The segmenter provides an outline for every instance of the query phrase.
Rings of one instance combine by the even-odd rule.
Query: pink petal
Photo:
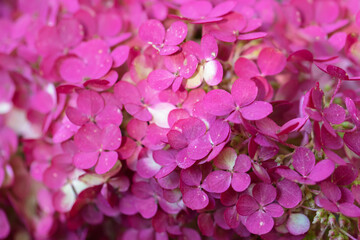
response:
[[[216,89],[209,92],[208,92],[203,101],[204,101],[205,107],[207,111],[211,114],[218,116],[226,115],[228,114],[235,109],[235,107],[232,96],[227,92],[224,90],[218,89]]]
[[[251,160],[247,155],[243,154],[239,154],[239,155],[236,160],[234,168],[234,171],[239,172],[247,172],[251,167]]]
[[[140,97],[140,93],[138,90],[134,85],[124,81],[119,81],[114,87],[114,94],[116,98],[118,98],[120,102],[124,104],[131,103],[135,104],[136,103],[140,102],[141,96]]]
[[[198,166],[194,166],[189,168],[181,170],[180,176],[183,183],[184,182],[186,185],[191,186],[199,186],[202,178],[202,174],[201,170]]]
[[[241,108],[240,111],[243,117],[248,120],[258,120],[262,119],[266,117],[273,112],[273,108],[271,104],[267,102],[259,101],[255,101],[250,105]]]
[[[286,58],[283,53],[276,49],[272,48],[264,48],[260,53],[258,59],[258,65],[263,75],[267,76],[268,75],[274,75],[279,73],[282,72],[286,65]]]
[[[164,40],[165,36],[165,29],[161,22],[157,20],[148,20],[142,24],[139,29],[139,38],[146,42],[150,44],[162,44]]]
[[[250,176],[246,173],[235,173],[237,172],[233,173],[231,184],[232,188],[237,192],[241,192],[247,189],[251,182],[251,180]]]
[[[204,79],[207,84],[211,86],[213,86],[217,85],[222,81],[223,75],[223,70],[222,66],[220,62],[216,60],[211,60],[213,61],[206,62],[204,66]]]
[[[263,183],[257,183],[252,190],[253,195],[257,202],[263,206],[264,206],[271,203],[275,200],[276,196],[276,190],[271,184]]]
[[[284,210],[283,209],[279,204],[274,203],[272,204],[267,205],[262,209],[266,210],[264,211],[270,215],[270,216],[275,217],[280,217],[284,214]]]
[[[1,208],[0,210],[0,238],[3,239],[7,238],[10,233],[10,225],[8,221],[7,217],[5,213]]]
[[[102,149],[107,150],[115,150],[119,148],[121,144],[121,132],[119,127],[115,125],[111,124],[109,124],[102,130],[101,141]]]
[[[315,162],[315,157],[313,153],[308,148],[302,147],[300,147],[296,149],[294,154],[293,155],[293,163],[294,169],[302,175],[305,176],[309,175],[309,174],[312,170],[314,168]]]
[[[256,176],[262,180],[262,181],[266,183],[270,183],[271,181],[270,177],[266,169],[260,165],[256,163],[253,163],[252,166],[252,168]]]
[[[280,205],[286,208],[293,208],[299,204],[301,202],[302,198],[302,193],[300,188],[297,184],[290,181],[286,179],[284,179],[277,184],[277,200]]]
[[[345,202],[346,203],[343,203],[339,204],[339,209],[341,213],[348,217],[360,217],[360,208],[355,205],[354,204]]]
[[[180,11],[181,15],[187,18],[192,19],[199,19],[203,17],[205,17],[211,12],[212,8],[212,6],[210,2],[206,1],[191,1],[184,4],[180,7]]]
[[[247,194],[245,194],[240,196],[236,205],[237,211],[241,216],[249,216],[255,212],[259,209],[259,205],[254,198]]]
[[[151,198],[145,199],[136,198],[135,203],[135,205],[137,209],[143,218],[148,219],[154,217],[157,211],[157,203],[156,203],[154,198],[153,197],[149,197]],[[134,202],[133,203],[134,205]]]
[[[74,166],[80,169],[88,169],[92,167],[96,164],[98,160],[99,154],[98,152],[80,152],[76,154],[75,154],[73,158],[73,162]]]
[[[116,163],[118,159],[118,155],[117,153],[113,151],[108,151],[110,152],[103,152],[101,153],[97,164],[96,163],[95,172],[98,174],[103,174],[108,172]]]
[[[233,1],[225,1],[220,3],[214,7],[208,16],[209,17],[219,17],[224,15],[228,13],[236,6],[237,2]]]
[[[348,165],[339,166],[336,168],[333,174],[332,179],[333,182],[338,185],[348,185],[352,183],[357,178],[358,174],[358,168],[351,164],[346,164]]]
[[[287,133],[299,131],[304,125],[306,122],[308,118],[304,117],[302,118],[296,118],[292,119],[284,124],[280,129],[278,133],[276,134],[278,135],[289,134]]]
[[[80,58],[74,57],[68,57],[62,61],[61,62],[59,68],[59,72],[61,77],[67,82],[71,83],[75,83],[82,82],[84,78],[86,75],[86,67],[84,63]]]
[[[107,105],[106,105],[104,109],[97,115],[95,120],[99,127],[103,128],[107,125],[112,124],[119,127],[122,122],[123,118],[121,110],[116,106],[114,105],[109,105],[111,104]]]
[[[209,132],[211,140],[214,145],[217,145],[225,141],[228,137],[230,132],[230,128],[228,123],[224,121],[215,121],[211,126]]]
[[[235,228],[239,225],[241,220],[240,219],[238,212],[237,214],[236,206],[231,206],[233,207],[226,208],[224,212],[224,217],[225,221],[230,228]]]
[[[237,157],[236,151],[232,148],[228,147],[225,147],[220,153],[213,161],[214,165],[218,168],[224,170],[232,170],[235,164],[235,161]]]
[[[144,157],[138,160],[137,165],[137,172],[141,177],[145,178],[149,178],[154,177],[161,168],[161,166],[155,162],[153,158],[150,156],[146,157]]]
[[[305,234],[309,229],[310,227],[310,222],[308,218],[308,217],[301,213],[291,213],[286,224],[286,226],[290,233],[296,236],[299,235]]]
[[[91,123],[88,123],[79,129],[77,133],[75,134],[74,139],[75,145],[82,151],[94,152],[99,150],[101,146],[101,130],[95,125]]]
[[[82,112],[87,114],[91,116],[95,116],[97,114],[103,109],[105,104],[104,100],[99,93],[89,90],[85,90],[80,92],[78,97],[77,100],[77,108]]]
[[[179,21],[175,21],[177,22],[172,23],[170,27],[167,29],[165,37],[165,42],[163,42],[167,45],[177,45],[181,43],[186,38],[187,32],[187,25],[183,22]]]
[[[212,146],[209,140],[209,136],[207,135],[205,135],[201,137],[196,139],[189,144],[187,152],[189,157],[194,160],[199,160],[203,158],[208,155],[212,148]]]
[[[185,60],[183,61],[183,65],[180,70],[179,74],[185,78],[190,78],[196,72],[198,64],[198,60],[195,55],[191,55],[193,54],[186,56]]]
[[[356,132],[346,133],[345,133],[343,138],[345,143],[349,149],[355,153],[360,156],[360,131],[354,131]]]
[[[189,208],[193,210],[199,210],[204,208],[208,205],[209,201],[209,199],[206,193],[200,189],[198,188],[187,188],[183,193],[183,201],[185,205]]]
[[[253,32],[251,33],[247,33],[241,34],[236,38],[239,40],[254,40],[266,37],[269,34],[265,32]]]
[[[145,137],[147,128],[148,128],[148,124],[146,122],[138,120],[139,119],[131,119],[128,123],[126,129],[129,136],[137,140],[138,141],[140,141]]]
[[[328,0],[330,1],[321,1],[316,3],[315,6],[315,18],[316,22],[321,23],[319,24],[330,23],[336,20],[339,14],[339,7],[336,1]]]
[[[117,47],[111,52],[111,55],[113,59],[113,67],[116,68],[120,66],[126,62],[128,58],[130,49],[129,46],[125,45],[121,45]]]
[[[179,51],[181,48],[177,46],[164,46],[164,47],[160,49],[159,54],[163,56],[167,56],[175,53]]]
[[[248,105],[252,103],[256,98],[258,93],[258,89],[254,81],[248,80],[243,80],[239,79],[234,82],[234,83],[231,90],[231,94],[233,97],[235,101],[240,107]]]
[[[339,165],[345,165],[346,163],[344,159],[332,151],[326,148],[324,148],[324,152],[327,158],[334,162],[335,163]]]
[[[211,192],[218,193],[222,193],[226,191],[230,186],[231,180],[231,173],[226,171],[218,170],[211,172],[205,179],[203,183],[203,187],[206,191]]]
[[[65,184],[67,176],[65,172],[58,168],[52,166],[45,170],[44,174],[43,175],[43,181],[47,187],[51,188],[52,189],[58,189],[62,187]]]
[[[182,132],[184,135],[189,141],[194,140],[204,135],[206,131],[206,127],[205,123],[201,120],[197,118],[189,118],[185,120],[184,121],[182,125]]]
[[[157,69],[157,70],[152,71],[148,76],[147,80],[150,86],[151,87],[156,90],[163,90],[167,88],[172,84],[175,79],[175,76],[171,73],[165,70],[161,69]]]
[[[259,71],[255,63],[252,61],[246,58],[241,57],[236,60],[234,67],[235,74],[241,79],[244,80],[249,80],[253,77],[258,76],[260,75]]]
[[[60,38],[64,45],[68,47],[72,47],[75,46],[81,42],[84,36],[84,27],[74,18],[63,18],[58,22],[57,27],[58,33]]]
[[[308,178],[316,182],[322,181],[323,180],[329,177],[333,172],[335,168],[335,164],[330,160],[325,159],[317,163],[310,174],[309,174]]]
[[[343,147],[343,140],[339,135],[335,133],[335,136],[330,133],[327,129],[327,128],[322,126],[321,129],[321,138],[323,142],[324,146],[326,146],[326,148],[334,150],[337,150]]]
[[[339,187],[335,184],[329,181],[324,181],[320,184],[321,190],[321,192],[331,201],[336,202],[340,200],[341,198],[341,191]]]
[[[256,212],[249,216],[246,220],[245,225],[249,232],[253,233],[254,234],[262,235],[267,233],[270,232],[274,225],[274,222],[272,217],[268,214],[262,211],[256,211]]]
[[[202,213],[198,215],[197,222],[199,229],[204,236],[212,236],[214,233],[215,228],[214,223],[214,221],[212,215],[209,213]]]
[[[212,35],[208,34],[206,35],[204,35],[201,40],[201,49],[203,54],[203,58],[207,61],[209,61],[215,59],[218,53],[218,48],[216,40]]]
[[[176,172],[171,172],[170,174],[162,178],[159,178],[158,181],[159,185],[164,189],[170,190],[175,189],[178,187],[179,187],[180,179],[180,177],[178,173]]]
[[[120,16],[114,12],[106,12],[108,13],[103,13],[98,15],[98,33],[100,36],[107,37],[112,37],[118,34],[120,31],[122,27],[122,20]]]
[[[188,144],[188,140],[185,137],[181,132],[174,130],[170,130],[167,135],[168,141],[171,147],[175,149],[181,149],[185,148]]]

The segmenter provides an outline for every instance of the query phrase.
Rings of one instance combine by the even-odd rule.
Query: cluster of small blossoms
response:
[[[52,239],[81,240],[85,239],[134,240],[207,239],[211,240],[254,239],[272,240],[329,239],[358,239],[360,228],[360,2],[354,0],[96,0],[1,0],[0,8],[0,239]]]

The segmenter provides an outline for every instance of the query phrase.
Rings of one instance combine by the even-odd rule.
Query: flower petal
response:
[[[258,65],[263,75],[267,76],[268,75],[274,75],[279,73],[282,72],[286,65],[286,58],[283,53],[278,50],[274,48],[264,48],[260,53],[258,59]]]
[[[220,170],[216,170],[216,171],[211,172],[205,179],[202,186],[206,191],[216,193],[222,193],[226,191],[230,186],[231,180],[231,173],[229,172]]]
[[[310,222],[308,218],[308,217],[301,213],[291,213],[287,221],[286,226],[290,233],[297,236],[297,235],[301,235],[306,233],[309,230],[310,226]]]
[[[267,102],[259,101],[255,101],[250,105],[241,108],[240,111],[243,117],[248,120],[258,120],[262,119],[266,117],[273,112],[273,108],[271,104]]]
[[[116,163],[118,159],[118,154],[114,151],[110,151],[108,152],[103,152],[101,153],[97,164],[96,163],[95,172],[98,174],[103,174],[108,172]]]

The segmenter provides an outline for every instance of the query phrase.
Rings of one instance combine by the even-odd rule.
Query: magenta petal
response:
[[[299,235],[305,234],[309,229],[310,227],[310,222],[308,218],[308,217],[301,213],[291,213],[286,224],[286,226],[290,233],[296,236]]]
[[[206,109],[209,113],[218,116],[226,115],[230,113],[231,111],[235,109],[235,107],[232,96],[227,92],[225,90],[217,89],[209,92],[208,92],[203,101]]]
[[[231,95],[233,96],[234,100],[240,107],[248,105],[253,102],[256,98],[258,93],[258,89],[254,81],[250,80],[245,80],[239,79],[234,82],[234,83],[231,90]]]
[[[108,152],[103,152],[101,153],[97,164],[96,163],[95,172],[98,174],[102,174],[106,173],[114,166],[117,161],[118,157],[118,155],[116,152],[112,151]]]
[[[121,144],[121,132],[119,127],[115,125],[111,124],[109,124],[102,130],[101,141],[102,149],[109,150],[115,150],[119,148]]]
[[[216,121],[212,124],[211,125],[209,132],[211,140],[214,145],[217,145],[223,142],[228,138],[230,131],[230,127],[227,121],[218,121],[220,120]]]
[[[309,174],[308,178],[316,182],[322,181],[323,180],[329,177],[333,172],[335,168],[335,164],[330,160],[326,160],[328,159],[324,160],[323,160],[317,163],[310,174]]]
[[[274,225],[274,222],[272,217],[268,214],[262,211],[256,211],[256,212],[249,216],[246,220],[245,225],[249,232],[253,233],[254,234],[262,235],[267,233],[270,232]]]
[[[198,215],[197,222],[199,229],[204,236],[211,236],[214,234],[214,230],[215,226],[214,225],[214,221],[212,215],[209,213],[202,213]]]
[[[111,55],[113,59],[113,67],[117,68],[126,62],[128,58],[130,49],[129,46],[125,45],[121,45],[117,47],[111,52]]]
[[[78,97],[77,100],[77,108],[81,111],[92,116],[96,115],[98,113],[104,108],[105,104],[104,100],[100,94],[94,91],[89,90],[85,90],[80,92]]]
[[[341,196],[341,191],[339,187],[335,184],[329,181],[323,181],[320,186],[321,188],[321,192],[331,201],[336,202],[340,200]]]
[[[339,135],[335,133],[334,135],[330,132],[328,130],[325,126],[327,125],[323,124],[325,125],[321,127],[321,138],[323,141],[323,145],[327,147],[326,148],[334,150],[337,150],[343,147],[343,140]]]
[[[232,170],[235,164],[235,161],[237,157],[236,152],[233,148],[227,147],[226,146],[214,160],[213,162],[216,167],[223,170]]]
[[[175,78],[173,74],[165,70],[161,69],[157,69],[157,70],[152,71],[149,75],[147,80],[150,86],[151,87],[156,90],[163,90],[169,87],[173,82]]]
[[[189,141],[194,140],[204,135],[206,131],[206,127],[205,123],[201,120],[197,118],[189,118],[185,120],[184,121],[182,125],[182,132],[184,135]]]
[[[210,61],[205,63],[204,68],[204,79],[207,84],[211,86],[215,86],[219,84],[222,80],[223,76],[223,68],[220,62],[216,60],[212,60]]]
[[[215,59],[218,53],[218,48],[216,40],[212,35],[208,34],[206,35],[204,35],[201,40],[201,49],[203,54],[203,58],[208,61]]]
[[[237,38],[239,40],[253,40],[263,38],[267,36],[269,34],[265,32],[250,32],[252,33],[247,33],[239,35]]]
[[[324,148],[324,152],[327,158],[331,160],[335,163],[339,165],[346,165],[346,164],[345,160],[331,150],[330,150],[326,148]]]
[[[172,23],[170,27],[167,29],[165,37],[165,42],[163,42],[167,45],[177,45],[181,43],[186,37],[187,33],[187,25],[183,22],[179,21],[175,21],[177,22]]]
[[[294,154],[293,155],[293,165],[295,170],[301,174],[301,175],[306,176],[311,172],[314,167],[315,163],[315,157],[313,153],[308,148],[302,147],[300,147],[296,149]]]
[[[262,119],[266,117],[273,112],[273,108],[271,104],[267,102],[259,101],[255,101],[250,105],[241,108],[240,111],[243,117],[248,120],[258,120]]]
[[[160,49],[159,54],[163,56],[167,56],[175,53],[181,49],[180,47],[176,46],[164,46],[164,47]]]
[[[248,216],[252,214],[258,210],[259,209],[259,205],[254,198],[247,194],[240,196],[236,205],[237,211],[241,216]]]
[[[47,187],[51,188],[52,189],[58,189],[62,187],[65,184],[67,176],[65,172],[58,168],[52,166],[45,170],[45,171],[43,174],[43,181]]]
[[[106,125],[113,124],[117,126],[118,126],[122,123],[123,117],[121,111],[117,106],[110,104],[109,104],[105,106],[105,107],[96,117],[96,123],[102,128],[104,128]]]
[[[194,140],[189,144],[187,152],[189,157],[194,160],[199,160],[203,158],[208,155],[212,148],[212,146],[209,140],[209,136],[207,135],[205,135],[201,137]]]
[[[62,61],[59,67],[59,72],[61,77],[67,82],[71,83],[75,83],[82,82],[86,74],[86,68],[84,62],[80,59],[76,57],[67,57],[66,59]]]
[[[66,115],[71,122],[76,125],[81,126],[86,123],[89,119],[87,115],[81,112],[76,108],[69,106],[66,110]]]
[[[150,197],[151,198],[145,199],[136,198],[135,203],[135,205],[137,209],[143,218],[148,219],[154,217],[157,211],[157,204],[154,198]]]
[[[279,204],[273,203],[268,205],[267,205],[263,208],[267,214],[268,213],[270,216],[275,217],[279,217],[283,215],[284,214],[284,210],[283,209]]]
[[[354,181],[355,181],[358,176],[359,170],[358,172],[358,168],[351,164],[346,164],[348,165],[338,166],[335,170],[332,179],[333,182],[338,185],[349,185]]]
[[[346,133],[345,133],[343,138],[345,143],[349,149],[355,153],[360,156],[360,131],[354,131],[356,132]]]
[[[238,173],[234,172],[232,178],[231,185],[234,190],[238,192],[241,192],[247,189],[251,182],[251,180],[250,176],[246,173]]]
[[[355,205],[351,203],[346,202],[344,203],[339,204],[339,209],[341,213],[348,217],[360,217],[360,208]]]
[[[271,203],[275,200],[276,196],[276,190],[271,184],[263,183],[257,183],[252,190],[253,196],[257,201],[257,202],[263,206],[264,206]]]
[[[7,217],[5,213],[1,208],[0,211],[0,238],[3,239],[7,238],[7,237],[10,233],[10,225],[8,221]]]
[[[236,6],[237,2],[235,1],[224,1],[215,6],[212,10],[208,16],[209,17],[219,17],[224,15],[228,13]]]
[[[161,22],[157,20],[148,20],[141,25],[139,29],[139,35],[140,39],[149,43],[150,44],[162,44],[164,40],[165,36],[165,29]]]
[[[92,152],[100,150],[101,144],[101,129],[99,128],[95,125],[91,123],[88,123],[79,129],[77,133],[75,134],[74,139],[75,144],[77,148],[81,150],[81,151]]]
[[[185,205],[191,209],[196,210],[202,209],[206,207],[208,205],[209,201],[209,199],[206,193],[200,189],[198,188],[186,188],[183,193],[183,201]]]
[[[73,163],[75,167],[82,169],[88,169],[94,166],[98,160],[99,153],[97,152],[80,152],[76,154],[75,154],[73,158]]]
[[[218,170],[211,172],[205,179],[203,183],[203,187],[206,191],[211,192],[218,193],[222,193],[226,191],[230,186],[231,180],[231,173],[226,171]]]
[[[330,123],[335,124],[341,124],[345,119],[346,114],[344,109],[340,106],[336,104],[332,104],[327,108],[325,108],[323,112],[324,114],[324,116]]]
[[[249,59],[240,57],[237,60],[235,63],[234,68],[235,73],[240,79],[245,80],[249,80],[253,77],[258,76],[260,75],[259,71],[255,63]]]
[[[159,178],[158,181],[159,185],[164,189],[168,190],[172,190],[177,188],[179,186],[180,180],[179,174],[177,172],[173,172],[162,178]]]
[[[191,1],[186,3],[181,6],[180,11],[181,15],[187,18],[192,19],[199,19],[206,16],[211,12],[212,8],[212,6],[210,2],[206,1]]]
[[[188,142],[184,135],[180,132],[175,130],[170,130],[167,135],[168,141],[171,147],[175,149],[181,149],[185,148],[188,144]]]
[[[183,169],[186,169],[192,166],[197,161],[190,158],[187,153],[187,149],[186,148],[182,150],[176,155],[176,162],[179,167]]]
[[[135,104],[140,102],[141,98],[140,94],[138,90],[134,85],[124,81],[119,81],[114,87],[114,94],[117,99],[119,99],[120,102],[124,104],[131,103]]]
[[[277,200],[279,204],[286,208],[293,208],[299,204],[301,202],[302,198],[302,192],[300,188],[297,184],[286,179],[284,179],[277,184]]]
[[[201,169],[197,166],[193,166],[193,167],[186,169],[182,170],[180,174],[181,179],[186,185],[191,186],[199,186],[202,178],[202,174]]]
[[[238,212],[237,214],[236,206],[231,206],[233,207],[226,208],[224,212],[224,217],[225,221],[230,228],[235,228],[239,225],[241,220],[240,219]]]
[[[258,59],[258,65],[263,75],[274,75],[279,73],[285,68],[286,64],[286,58],[283,53],[276,49],[272,48],[264,48],[260,53]]]

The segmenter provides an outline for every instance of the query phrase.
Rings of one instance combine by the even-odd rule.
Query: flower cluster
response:
[[[0,157],[0,239],[111,239],[124,240],[213,239],[220,240],[243,239],[357,239],[360,231],[360,7],[359,0],[227,0],[2,0],[0,4]]]

